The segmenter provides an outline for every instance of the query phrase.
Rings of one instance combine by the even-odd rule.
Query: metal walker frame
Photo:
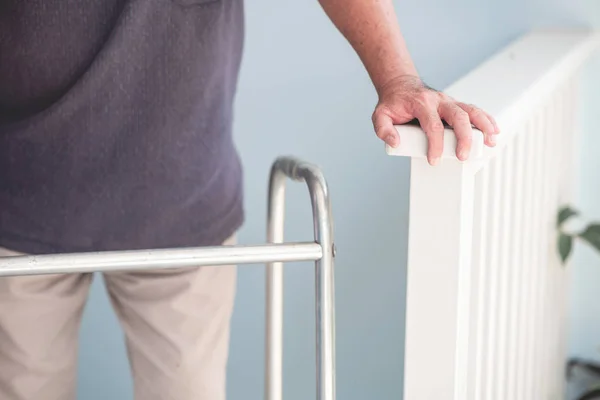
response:
[[[317,400],[336,400],[335,367],[335,322],[334,265],[335,249],[333,241],[333,224],[327,183],[320,169],[314,165],[291,157],[280,157],[272,165],[269,184],[267,233],[267,244],[246,246],[222,246],[125,251],[25,256],[0,258],[0,277],[7,276],[98,272],[124,270],[134,270],[266,263],[266,325],[265,400],[282,400],[283,379],[283,263],[293,261],[315,261],[316,311],[316,328]],[[287,178],[296,181],[305,182],[309,191],[313,210],[314,242],[284,243],[285,187]]]

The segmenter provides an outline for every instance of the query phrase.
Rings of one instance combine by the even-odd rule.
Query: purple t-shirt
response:
[[[49,253],[194,246],[219,244],[237,230],[243,222],[242,173],[239,159],[232,138],[232,110],[243,44],[243,0],[1,0],[0,5],[0,247],[28,253]]]

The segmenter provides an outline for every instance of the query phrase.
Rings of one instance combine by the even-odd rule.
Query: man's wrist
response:
[[[416,72],[417,71],[412,71],[409,73],[405,73],[391,76],[386,80],[378,84],[375,84],[375,88],[379,96],[381,97],[397,88],[409,89],[415,90],[430,89],[422,80]]]

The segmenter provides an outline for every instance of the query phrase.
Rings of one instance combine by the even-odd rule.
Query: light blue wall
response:
[[[600,255],[589,247],[578,243],[573,257],[570,305],[570,351],[572,355],[600,360]],[[579,176],[577,197],[575,206],[580,209],[587,218],[600,221],[600,137],[599,132],[600,122],[600,60],[600,55],[592,60],[585,70],[585,84],[581,90],[583,108],[581,129],[583,134],[579,148]]]
[[[281,1],[252,0],[247,2],[247,40],[236,112],[236,138],[245,165],[247,222],[240,235],[241,243],[264,242],[267,174],[271,162],[277,155],[290,153],[321,164],[330,183],[339,252],[337,280],[338,322],[338,391],[340,399],[388,399],[401,397],[404,277],[406,249],[408,166],[405,160],[388,158],[372,132],[370,117],[376,98],[366,75],[356,56],[326,18],[316,1]],[[529,25],[545,20],[532,11],[545,7],[546,2],[529,0],[531,8],[519,13],[520,0],[485,2],[473,0],[396,1],[401,24],[418,67],[429,84],[443,88],[524,31]],[[82,328],[79,398],[84,400],[130,399],[131,387],[121,334],[101,285],[95,284]],[[229,374],[229,400],[258,399],[262,398],[263,374],[264,273],[262,267],[245,267],[239,273],[239,289],[234,317]],[[290,265],[286,272],[285,389],[286,400],[306,400],[314,397],[313,274],[310,265]],[[309,200],[303,186],[290,186],[286,235],[291,240],[303,240],[311,236]],[[561,6],[572,12],[576,7],[567,5],[568,0],[556,0],[552,14],[571,22],[561,11]]]

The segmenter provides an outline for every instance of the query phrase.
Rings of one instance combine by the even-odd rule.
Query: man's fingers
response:
[[[491,135],[485,134],[484,138],[485,140],[485,144],[490,147],[494,147],[497,143],[496,137],[500,132],[499,126],[498,125],[495,119],[492,115],[489,114],[484,112],[487,117],[492,124],[494,128],[494,130],[492,134]]]
[[[439,111],[440,116],[449,124],[452,126],[457,139],[457,143],[456,154],[459,160],[464,161],[468,159],[471,150],[472,138],[473,133],[469,114],[455,103],[450,101],[447,101],[440,104]]]
[[[420,110],[416,110],[415,115],[426,134],[428,139],[428,153],[427,155],[429,163],[433,166],[437,165],[441,158],[443,151],[443,146],[444,126],[440,117],[435,109],[428,109],[423,106]]]
[[[494,118],[489,114],[477,107],[469,104],[461,103],[456,104],[468,113],[471,123],[478,129],[484,133],[485,144],[491,147],[495,146],[496,142],[495,134],[496,136],[499,132],[499,128]]]
[[[498,134],[500,133],[500,129],[495,119],[491,114],[484,112],[493,125],[494,127],[494,134]]]
[[[395,127],[391,116],[381,110],[376,110],[373,116],[373,123],[376,134],[379,138],[392,147],[398,147],[400,143],[400,139]]]
[[[427,157],[430,165],[437,165],[442,157],[444,144],[444,125],[442,121],[446,121],[452,127],[457,140],[456,155],[459,160],[464,161],[468,159],[471,153],[473,130],[473,126],[484,133],[484,143],[492,148],[496,143],[495,137],[499,132],[498,125],[492,116],[475,106],[455,101],[447,96],[439,96],[423,95],[412,102],[412,106],[407,113],[416,118],[427,135],[428,145]],[[400,138],[394,124],[394,115],[385,105],[380,104],[373,113],[372,120],[377,136],[387,144],[394,148],[400,146]]]
[[[493,123],[490,119],[488,115],[480,109],[472,105],[463,103],[456,103],[459,107],[467,113],[471,123],[478,129],[487,135],[491,135],[495,134],[495,128]]]

